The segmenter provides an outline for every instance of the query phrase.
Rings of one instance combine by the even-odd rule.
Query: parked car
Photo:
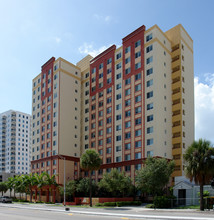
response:
[[[7,196],[4,196],[0,197],[0,202],[5,203],[12,203],[12,198],[11,198]]]

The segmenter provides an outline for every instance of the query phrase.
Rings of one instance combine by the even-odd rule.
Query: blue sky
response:
[[[87,0],[83,1],[63,0],[0,0],[0,27],[1,31],[0,38],[0,58],[1,68],[0,72],[1,76],[0,81],[0,112],[10,109],[31,113],[31,99],[32,79],[40,73],[41,67],[47,60],[53,56],[57,58],[62,57],[75,64],[88,53],[95,54],[105,48],[112,44],[121,45],[121,39],[128,34],[143,24],[148,28],[156,24],[164,31],[165,31],[180,23],[183,25],[194,41],[194,57],[196,120],[196,139],[200,137],[209,139],[214,143],[214,136],[212,132],[212,127],[214,123],[214,73],[213,56],[214,46],[213,42],[214,32],[213,24],[214,18],[214,1],[210,0],[200,1],[202,0],[136,0],[132,1],[128,0],[110,0],[106,1],[100,0]]]

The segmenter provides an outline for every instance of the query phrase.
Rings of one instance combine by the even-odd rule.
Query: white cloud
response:
[[[107,16],[97,15],[99,14],[94,14],[93,17],[98,20],[102,22],[109,23],[112,19],[112,17],[108,15]]]
[[[204,82],[200,82],[198,77],[195,77],[194,81],[195,91],[195,139],[204,138],[211,141],[213,144],[214,142],[214,128],[213,130],[214,122],[214,74],[209,73],[204,75],[205,76],[205,80]]]
[[[61,38],[57,37],[53,38],[55,39],[55,42],[59,44],[61,42]]]
[[[89,44],[88,43],[84,43],[83,45],[78,48],[79,52],[82,54],[89,54],[93,57],[94,57],[102,52],[107,49],[110,45],[108,46],[103,46],[97,49],[94,49],[93,43]]]

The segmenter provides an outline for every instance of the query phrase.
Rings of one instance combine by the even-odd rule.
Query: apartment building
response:
[[[63,165],[62,157],[66,159],[66,180],[88,175],[88,172],[81,172],[79,166],[79,158],[86,149],[92,148],[98,151],[103,161],[101,169],[93,173],[93,178],[99,181],[105,172],[110,172],[112,168],[123,170],[134,180],[136,171],[140,169],[144,160],[149,156],[162,157],[175,160],[176,165],[173,177],[183,176],[183,154],[185,150],[194,140],[194,91],[193,54],[193,41],[180,23],[168,31],[164,32],[156,25],[146,30],[145,26],[140,27],[122,39],[122,45],[118,48],[113,45],[100,54],[93,58],[89,55],[74,65],[60,58],[56,60],[52,58],[42,66],[42,71],[33,81],[33,127],[32,172],[40,172],[47,171],[51,174],[59,173],[59,182],[62,183]]]
[[[26,174],[30,173],[31,169],[31,115],[18,111],[10,110],[0,114],[0,173],[4,176],[9,176],[5,174]]]

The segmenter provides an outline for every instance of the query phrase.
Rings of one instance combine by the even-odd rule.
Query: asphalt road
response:
[[[24,209],[10,208],[2,208],[1,206],[0,211],[0,219],[3,220],[86,220],[84,219],[93,220],[99,220],[101,219],[105,220],[110,220],[110,219],[115,220],[122,219],[120,218],[115,218],[103,216],[88,216],[80,214],[66,213],[67,212],[61,213],[48,211],[34,210],[27,209],[23,210]]]
[[[38,205],[36,204],[4,204],[0,203],[0,220],[49,220],[64,220],[68,219],[73,220],[86,220],[84,219],[93,220],[99,220],[101,219],[105,220],[127,219],[131,220],[138,219],[147,219],[151,220],[156,219],[163,220],[167,219],[176,220],[214,220],[214,211],[208,211],[202,212],[195,210],[174,210],[170,209],[166,210],[160,210],[146,209],[142,207],[132,207],[110,208],[90,208],[70,207],[70,211],[65,211],[64,207],[60,206],[49,205],[43,204]]]

